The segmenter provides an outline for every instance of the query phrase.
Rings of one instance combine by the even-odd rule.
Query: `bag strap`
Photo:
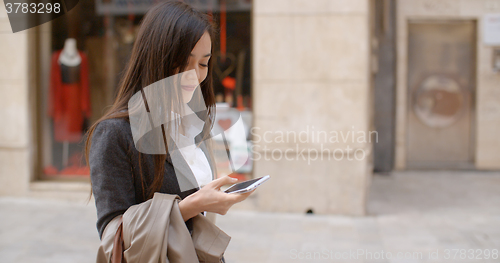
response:
[[[124,244],[123,239],[123,224],[122,217],[120,217],[119,220],[119,226],[115,234],[113,248],[111,260],[111,263],[126,263],[126,261],[123,255],[123,248]]]

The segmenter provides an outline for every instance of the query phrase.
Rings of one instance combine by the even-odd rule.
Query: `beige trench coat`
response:
[[[103,233],[97,256],[97,263],[110,263],[112,258],[115,236],[122,220],[123,258],[128,263],[168,263],[175,263],[208,262],[219,263],[226,248],[230,241],[230,237],[204,216],[200,214],[193,218],[193,230],[191,235],[188,230],[183,219],[178,206],[179,197],[175,195],[155,193],[153,198],[139,204],[129,207],[124,214],[116,217],[108,223]]]

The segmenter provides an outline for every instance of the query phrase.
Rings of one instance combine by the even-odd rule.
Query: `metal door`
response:
[[[408,122],[407,137],[408,147],[407,164],[408,168],[470,168],[473,160],[473,130],[475,75],[475,23],[471,21],[445,21],[441,22],[409,22],[408,75]]]

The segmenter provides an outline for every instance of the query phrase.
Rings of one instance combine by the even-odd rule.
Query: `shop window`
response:
[[[80,1],[77,7],[67,14],[52,21],[50,37],[39,41],[50,41],[49,45],[52,53],[45,57],[51,61],[42,61],[42,65],[51,65],[49,70],[45,70],[48,84],[44,86],[42,100],[39,105],[40,130],[44,133],[40,138],[41,179],[88,180],[90,171],[85,165],[84,151],[85,132],[89,126],[102,116],[108,106],[112,104],[122,72],[128,60],[142,17],[156,1],[98,0]],[[220,34],[214,42],[214,53],[211,59],[215,60],[214,67],[214,88],[217,104],[217,110],[222,112],[216,122],[224,127],[231,116],[241,114],[247,133],[251,124],[252,113],[250,64],[251,52],[250,18],[251,0],[185,0],[197,9],[210,14],[219,26]],[[60,53],[63,49],[79,55],[80,59],[73,60],[69,59],[60,64],[61,57]],[[251,171],[251,157],[248,162],[237,170],[239,176],[248,177]],[[214,149],[226,151],[229,146],[222,142]],[[250,136],[246,136],[250,145]]]

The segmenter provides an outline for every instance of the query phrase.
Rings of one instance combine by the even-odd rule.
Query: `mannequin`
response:
[[[49,115],[53,118],[54,124],[54,140],[63,144],[62,166],[64,167],[68,165],[69,143],[77,143],[81,140],[83,133],[83,124],[85,118],[90,118],[90,97],[88,83],[88,63],[86,55],[77,49],[76,40],[72,38],[68,38],[65,42],[63,49],[53,53],[52,58],[50,82],[50,102]]]
[[[81,58],[76,47],[76,40],[71,38],[67,38],[65,42],[62,52],[59,57],[59,64],[61,65],[63,82],[68,83],[72,83],[77,82],[77,75],[81,62]],[[69,146],[68,141],[63,141],[63,165],[67,167]]]
[[[81,58],[76,47],[76,40],[72,38],[65,39],[65,43],[61,54],[59,58],[59,63],[68,66],[76,66],[80,65],[81,61]]]

